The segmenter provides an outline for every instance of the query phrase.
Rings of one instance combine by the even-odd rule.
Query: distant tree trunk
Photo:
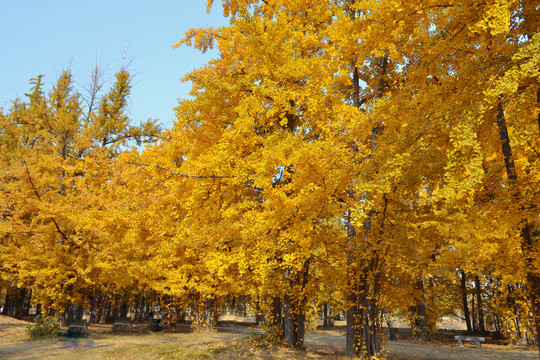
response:
[[[126,303],[124,303],[120,306],[119,311],[119,317],[122,318],[126,318],[128,314],[129,310],[129,305]]]
[[[481,286],[480,277],[477,275],[475,278],[475,285],[477,296],[477,303],[478,323],[479,327],[478,329],[483,335],[485,332],[484,315],[482,303],[482,297]]]
[[[78,320],[82,320],[84,315],[84,309],[83,305],[76,305],[75,310],[75,319]]]
[[[472,306],[472,322],[473,332],[475,332],[478,330],[477,323],[476,309],[475,306],[476,306],[475,299],[475,294],[473,291],[472,296],[471,304]]]
[[[142,292],[137,294],[134,307],[133,321],[136,322],[140,322],[142,311],[143,313],[143,307],[144,305],[142,299]]]
[[[324,304],[323,309],[323,325],[324,327],[328,327],[333,326],[333,322],[331,316],[331,310],[328,304]]]
[[[258,296],[257,294],[255,305],[255,315],[256,325],[258,325],[264,322],[264,315],[261,309],[260,298],[259,294]]]
[[[218,303],[214,295],[209,295],[202,297],[200,295],[196,295],[194,303],[195,303],[195,321],[193,325],[197,330],[202,330],[204,331],[213,329],[217,322],[218,316],[218,311],[217,307]]]
[[[214,297],[209,297],[205,300],[204,313],[204,324],[210,329],[214,327],[216,325],[218,317],[217,301],[215,297],[213,296]]]
[[[463,308],[466,324],[468,334],[472,332],[471,320],[470,317],[468,302],[467,290],[466,283],[466,273],[463,271],[461,271],[461,285],[463,304]]]
[[[7,289],[5,298],[4,315],[10,316],[19,319],[28,316],[30,305],[31,295],[31,291],[24,288],[8,287]]]
[[[98,315],[97,319],[100,324],[105,324],[108,312],[111,305],[108,298],[108,291],[104,292],[106,293],[101,292],[100,298],[101,302],[101,304],[99,308]]]

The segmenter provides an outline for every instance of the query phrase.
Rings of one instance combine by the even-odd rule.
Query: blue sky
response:
[[[226,25],[229,20],[222,17],[221,1],[216,1],[210,14],[206,14],[206,0],[147,1],[135,0],[0,0],[0,46],[3,50],[0,59],[0,106],[7,109],[14,98],[23,96],[29,89],[28,79],[44,73],[48,89],[64,68],[71,67],[77,83],[84,85],[89,79],[90,72],[95,65],[98,52],[100,52],[100,63],[105,70],[105,79],[112,80],[115,72],[121,67],[124,49],[127,48],[127,58],[132,60],[129,70],[135,75],[131,95],[129,115],[135,122],[157,117],[166,128],[172,127],[174,119],[174,108],[178,103],[178,98],[187,98],[191,84],[180,83],[180,78],[192,70],[202,66],[210,59],[217,56],[216,52],[203,53],[184,46],[175,50],[171,48],[190,28]]]

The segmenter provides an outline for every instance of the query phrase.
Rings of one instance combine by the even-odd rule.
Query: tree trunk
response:
[[[333,326],[333,322],[331,316],[331,310],[328,304],[324,304],[323,309],[323,325],[324,327],[328,327]]]
[[[279,296],[275,296],[273,297],[272,308],[272,312],[271,316],[269,320],[271,326],[280,327],[282,326],[282,305],[281,300]]]
[[[304,290],[307,284],[310,263],[311,259],[309,257],[304,263],[300,272],[293,274],[291,268],[285,268],[285,279],[289,286],[289,293],[285,295],[283,303],[284,313],[283,323],[284,337],[288,346],[303,350],[304,348],[305,326],[305,306],[307,299],[304,293]]]
[[[380,276],[378,268],[379,254],[371,250],[368,245],[364,242],[362,252],[369,254],[369,259],[360,261],[358,265],[357,253],[358,249],[356,229],[350,219],[350,210],[348,210],[346,222],[347,230],[347,244],[348,248],[347,257],[349,286],[347,318],[346,337],[346,355],[350,357],[357,355],[370,357],[377,356],[382,348],[382,340],[380,336],[382,325],[378,301],[380,293]],[[377,98],[381,98],[387,85],[385,78],[389,58],[385,55],[380,61],[380,79],[377,91]],[[353,86],[354,92],[353,103],[358,109],[362,104],[359,95],[359,80],[358,67],[353,63]],[[364,224],[364,232],[363,237],[364,241],[371,235],[372,220],[373,210],[369,210]],[[375,152],[377,138],[382,128],[380,124],[373,127],[370,140],[371,152]],[[378,234],[382,236],[383,224],[381,222]],[[385,207],[383,212],[385,214],[388,201],[385,197]],[[353,18],[357,15],[355,10],[350,13]],[[354,196],[354,190],[350,189],[349,196]]]
[[[358,253],[356,230],[350,219],[350,210],[347,210],[346,220],[347,234],[347,269],[349,294],[347,295],[348,307],[346,314],[346,355],[350,357],[357,355],[375,356],[379,353],[382,347],[381,339],[379,335],[382,327],[378,302],[380,274],[378,273],[377,264],[379,260],[377,253],[368,248],[362,250],[370,254],[371,258],[358,264],[357,251]],[[353,106],[359,109],[365,101],[360,98],[360,82],[359,69],[357,65],[357,59],[353,59],[352,64]],[[385,77],[388,64],[388,56],[379,59],[380,76],[376,98],[382,98],[387,84]],[[375,152],[377,136],[382,129],[381,124],[373,127],[370,140],[371,152]],[[369,210],[364,225],[364,240],[371,234],[372,210]],[[353,0],[347,10],[351,20],[356,21],[358,10],[353,6],[355,1]],[[348,196],[354,199],[354,190],[351,185]]]
[[[10,316],[15,318],[20,319],[28,315],[29,309],[29,303],[27,291],[25,288],[8,287],[6,293],[5,300],[4,315]]]
[[[286,341],[288,346],[296,347],[297,343],[297,339],[295,329],[295,316],[293,306],[290,295],[285,295],[283,304],[284,310],[283,329],[284,333],[284,337]]]
[[[486,331],[485,332],[484,316],[482,303],[482,299],[481,284],[479,276],[475,276],[475,285],[477,296],[477,305],[478,321],[479,329],[480,333],[484,334]]]
[[[472,322],[473,332],[476,332],[478,328],[477,327],[476,306],[475,299],[475,294],[473,291],[472,296],[471,304],[472,306]]]
[[[462,292],[463,308],[466,324],[468,334],[469,332],[471,334],[472,330],[468,301],[466,283],[466,273],[463,271],[461,271],[461,288]]]
[[[350,357],[354,356],[358,345],[357,342],[357,336],[355,327],[357,322],[356,320],[357,316],[357,309],[355,305],[350,305],[346,312],[346,355]],[[356,304],[357,300],[355,294],[349,294],[347,299],[350,304]]]
[[[521,245],[525,258],[525,265],[527,277],[527,285],[529,298],[531,302],[533,319],[536,329],[536,342],[540,354],[540,277],[536,272],[533,265],[535,259],[533,249],[535,244],[531,235],[530,225],[527,219],[523,218],[521,224]],[[518,178],[515,168],[511,146],[503,110],[502,103],[498,103],[496,123],[498,127],[500,137],[502,144],[502,151],[504,159],[507,176],[511,190],[515,187]],[[521,196],[518,188],[514,195],[518,200]],[[540,103],[540,89],[537,93],[537,103]],[[540,125],[540,116],[539,118],[539,127]]]
[[[107,316],[108,311],[110,306],[110,302],[108,300],[108,291],[104,292],[106,293],[101,293],[101,305],[98,311],[98,322],[101,324],[105,324]]]
[[[540,106],[540,87],[537,92],[537,104],[539,104]],[[539,130],[540,132],[540,111],[538,115],[538,120]]]
[[[420,338],[424,341],[429,341],[429,333],[427,327],[426,297],[424,289],[424,284],[422,280],[418,280],[416,286],[417,284],[417,289],[420,293],[420,298],[416,299],[417,303],[414,309],[414,324],[413,331],[414,335]]]
[[[346,219],[347,233],[347,244],[348,248],[347,255],[348,276],[349,282],[348,286],[349,288],[349,293],[347,297],[348,307],[346,314],[346,355],[349,357],[355,356],[357,345],[356,332],[356,327],[357,309],[356,305],[357,301],[356,296],[357,291],[355,282],[356,274],[355,270],[353,267],[355,261],[356,247],[356,230],[355,226],[351,224],[350,210],[348,210]]]
[[[264,322],[264,315],[261,308],[260,296],[258,295],[257,294],[255,305],[255,317],[256,325],[259,325]]]

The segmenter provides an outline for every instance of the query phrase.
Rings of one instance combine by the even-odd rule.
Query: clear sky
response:
[[[187,98],[191,84],[180,83],[180,78],[192,70],[202,66],[211,58],[217,56],[216,52],[201,53],[185,46],[172,50],[173,45],[181,39],[186,31],[191,28],[226,25],[229,20],[222,17],[221,1],[216,1],[210,14],[206,14],[206,0],[37,0],[0,0],[0,47],[2,51],[0,58],[0,106],[7,109],[14,98],[23,96],[29,89],[28,79],[43,73],[48,90],[64,68],[70,67],[77,83],[86,84],[100,51],[100,63],[106,71],[105,79],[112,80],[116,71],[121,67],[124,49],[127,48],[127,58],[132,60],[129,70],[135,75],[132,88],[129,115],[135,121],[157,118],[168,129],[175,119],[173,109],[178,103],[178,98]]]

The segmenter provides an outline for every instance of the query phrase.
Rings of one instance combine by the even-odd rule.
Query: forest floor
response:
[[[134,332],[130,334],[111,334],[111,325],[93,325],[89,327],[89,335],[81,338],[58,337],[46,340],[30,340],[26,332],[27,322],[17,320],[0,315],[0,359],[52,359],[56,360],[71,359],[199,359],[260,359],[264,360],[277,359],[347,359],[344,355],[345,339],[343,326],[313,330],[306,335],[306,351],[302,352],[282,347],[269,345],[257,329],[228,323],[209,333],[189,333],[181,329],[176,332],[149,332],[137,325]],[[400,341],[388,341],[387,360],[449,360],[466,359],[479,360],[538,359],[538,352],[529,347],[506,345],[488,338],[481,349],[474,349],[474,343],[469,343],[464,347],[458,347],[453,335],[460,329],[443,329],[435,339],[426,343],[414,340],[410,334],[410,329],[399,327]]]

